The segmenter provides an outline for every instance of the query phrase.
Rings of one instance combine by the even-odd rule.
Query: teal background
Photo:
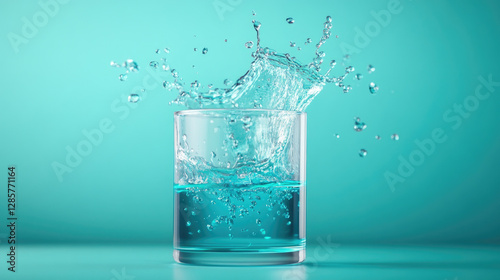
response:
[[[160,60],[153,50],[169,46],[168,62],[189,82],[197,78],[203,84],[214,83],[220,86],[225,78],[236,79],[247,70],[252,59],[244,43],[256,38],[250,21],[254,18],[262,22],[262,44],[283,52],[290,51],[289,41],[295,41],[303,50],[291,52],[305,62],[313,57],[313,47],[302,45],[306,38],[320,39],[325,15],[333,16],[333,31],[339,38],[332,38],[323,47],[328,59],[342,60],[341,42],[355,45],[356,27],[363,29],[374,19],[370,12],[386,9],[388,1],[220,1],[232,8],[219,16],[212,1],[69,1],[25,44],[15,52],[7,37],[10,32],[21,34],[23,16],[30,19],[42,9],[36,1],[1,1],[0,6],[0,52],[2,56],[0,118],[0,167],[4,168],[2,180],[7,181],[7,166],[14,164],[18,171],[18,240],[20,244],[87,243],[172,243],[173,112],[182,108],[168,105],[175,95],[162,89],[159,83],[126,115],[111,108],[116,102],[126,107],[126,95],[141,87],[150,60]],[[401,0],[402,13],[392,15],[391,21],[351,58],[350,64],[365,76],[360,82],[348,79],[354,89],[348,94],[329,84],[308,109],[307,235],[310,241],[330,235],[336,243],[495,244],[500,243],[500,179],[499,86],[455,131],[442,115],[474,93],[480,76],[500,81],[499,51],[500,7],[499,1],[419,1]],[[85,137],[81,131],[96,129],[103,119],[110,119],[114,129],[60,182],[52,168],[53,162],[65,163],[67,145],[74,149]],[[398,174],[399,156],[406,158],[417,149],[415,140],[429,138],[434,128],[442,128],[447,136],[413,173],[391,189],[383,174],[387,171]],[[121,62],[129,57],[137,61],[142,70],[123,83],[116,78],[122,71],[108,66],[111,60]],[[356,115],[368,124],[367,130],[357,134],[352,128]],[[5,187],[0,196],[0,221],[6,221]],[[371,80],[381,86],[378,95],[370,95],[367,88]],[[377,67],[373,74],[365,73],[368,63]],[[369,150],[365,159],[357,155],[360,148]],[[400,141],[390,141],[392,132],[400,135]],[[296,22],[290,26],[284,19],[293,16]],[[6,227],[1,226],[0,238],[5,238]],[[205,56],[200,51],[204,46],[210,50]],[[378,141],[374,138],[378,133],[383,138]]]

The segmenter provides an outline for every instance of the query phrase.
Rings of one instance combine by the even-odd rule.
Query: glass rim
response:
[[[285,110],[277,109],[267,109],[253,108],[249,109],[235,108],[214,108],[212,109],[190,109],[182,110],[174,112],[175,117],[176,116],[201,115],[207,115],[211,113],[226,112],[230,111],[256,113],[270,112],[275,113],[282,113],[298,115],[307,115],[307,113],[302,111]]]

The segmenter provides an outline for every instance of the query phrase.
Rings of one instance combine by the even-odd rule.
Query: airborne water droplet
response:
[[[348,93],[352,88],[349,84],[348,86],[344,86],[343,88],[343,92],[346,93]]]
[[[295,47],[296,45],[296,43],[292,41],[290,41],[290,47]]]
[[[362,157],[366,157],[367,155],[367,150],[363,149],[361,149],[359,153],[359,156]]]
[[[257,32],[260,28],[261,26],[261,23],[257,21],[254,21],[254,28]]]
[[[208,52],[208,48],[203,48],[202,53],[202,54],[206,54]]]
[[[361,80],[363,77],[363,75],[358,73],[358,74],[355,75],[355,79],[357,80]]]
[[[306,45],[310,43],[312,43],[312,39],[311,38],[307,38],[305,44]]]
[[[331,16],[327,16],[326,18],[326,22],[331,23],[332,21],[332,17]]]
[[[397,134],[392,134],[391,137],[392,140],[398,141],[399,139],[399,135]]]
[[[224,82],[225,85],[228,86],[230,85],[231,81],[230,79],[225,79]]]
[[[338,134],[334,134],[334,137],[338,139],[340,138],[340,135]]]
[[[157,69],[159,67],[159,63],[156,61],[151,61],[149,65],[150,65],[150,67],[154,68],[152,69]]]
[[[132,103],[136,103],[140,100],[140,96],[137,94],[130,94],[128,98],[128,101]]]
[[[289,18],[286,18],[287,23],[292,24],[294,23],[294,19],[291,17],[287,17]]]
[[[381,136],[377,135],[375,137],[376,140],[380,140],[381,138]]]
[[[359,117],[357,117],[353,120],[355,120],[354,126],[354,130],[358,132],[361,132],[362,131],[367,127],[365,123],[361,121]]]
[[[374,82],[371,82],[369,85],[369,89],[371,94],[374,94],[378,92],[379,88]]]
[[[165,48],[164,51],[166,53],[170,53],[170,49],[169,48]]]
[[[373,73],[376,69],[375,68],[373,65],[368,65],[367,69],[369,74]]]
[[[125,74],[120,74],[119,76],[119,80],[122,81],[123,81],[127,80],[128,76]]]
[[[254,43],[251,41],[249,41],[245,43],[245,47],[250,49],[251,48],[253,47]]]

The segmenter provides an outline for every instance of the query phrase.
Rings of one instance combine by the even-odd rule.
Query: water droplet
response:
[[[150,65],[150,67],[154,68],[152,69],[157,69],[159,67],[159,63],[156,61],[151,61],[149,65]]]
[[[210,232],[211,231],[213,230],[213,226],[209,224],[207,224],[207,228]]]
[[[208,52],[208,48],[203,48],[202,53],[202,54],[206,54]]]
[[[252,15],[255,16],[256,16],[256,12],[254,11],[252,11]]]
[[[208,84],[207,86],[208,88],[212,88],[213,86],[213,84]]]
[[[295,47],[296,45],[296,43],[292,41],[290,41],[290,47]]]
[[[231,240],[233,238],[233,234],[229,233],[228,235]]]
[[[229,79],[225,79],[224,82],[225,85],[228,86],[231,84],[231,80]]]
[[[256,224],[259,226],[261,226],[262,223],[260,219],[256,219]]]
[[[289,222],[286,223],[288,226],[291,225],[291,221],[287,221]]]
[[[392,140],[398,141],[399,139],[399,135],[397,134],[392,134],[391,137]]]
[[[111,61],[110,64],[111,67],[115,67],[119,68],[122,66],[120,64],[113,61]]]
[[[127,80],[128,76],[125,74],[120,74],[119,76],[119,80],[122,81],[123,81]]]
[[[157,54],[161,53],[160,52],[160,49],[156,49],[155,52]]]
[[[369,74],[373,73],[376,69],[375,68],[373,65],[368,65],[367,69]]]
[[[310,43],[312,43],[312,39],[311,38],[307,38],[305,44],[306,45]]]
[[[327,16],[326,18],[326,22],[331,23],[332,21],[332,17],[331,16]]]
[[[251,48],[253,47],[254,43],[251,41],[249,41],[245,43],[245,47],[250,49]]]
[[[348,86],[344,86],[343,88],[343,92],[346,93],[348,93],[352,88],[349,84]]]
[[[364,130],[367,126],[363,121],[362,123],[359,117],[357,117],[353,120],[355,120],[354,126],[354,130],[358,132],[360,132]]]
[[[301,47],[297,47],[297,50],[300,51],[301,49]]]
[[[177,73],[176,69],[172,69],[171,72],[173,78],[178,78],[178,71]]]
[[[357,80],[361,80],[363,77],[363,75],[358,73],[359,74],[356,74],[354,78]]]
[[[197,230],[197,233],[201,233],[201,230]]]
[[[195,211],[191,211],[191,215],[194,216],[196,216],[196,212]]]
[[[289,18],[286,18],[287,23],[292,24],[294,23],[294,19],[291,17],[287,17]]]
[[[123,66],[127,68],[129,72],[135,72],[139,71],[139,69],[138,64],[131,59],[128,59],[124,64]]]
[[[378,93],[379,87],[373,82],[372,81],[369,85],[369,89],[371,94],[375,94],[377,91]]]
[[[381,136],[377,135],[375,137],[376,140],[380,140],[381,138]]]
[[[130,94],[128,98],[128,101],[132,103],[136,103],[140,100],[140,96],[137,94]]]
[[[196,48],[194,48],[195,53],[198,49]]]
[[[260,229],[261,234],[264,235],[266,234],[266,231],[264,229]]]
[[[336,63],[336,60],[332,60],[330,63],[331,68],[332,67],[335,67]]]
[[[352,73],[351,72],[355,71],[355,68],[353,66],[349,66],[346,68],[346,72],[348,73]]]
[[[195,81],[191,83],[191,88],[197,88],[201,85],[200,84],[196,79]]]
[[[257,21],[254,21],[254,28],[257,32],[260,28],[261,26],[261,23]]]
[[[340,138],[340,135],[338,134],[334,134],[334,137],[338,139]]]
[[[169,48],[165,48],[164,51],[166,53],[170,53],[170,49]]]
[[[367,155],[367,151],[365,149],[361,149],[359,153],[359,156],[362,157],[366,157]]]
[[[191,226],[191,222],[189,221],[187,221],[186,224],[186,226],[189,226],[187,227]]]

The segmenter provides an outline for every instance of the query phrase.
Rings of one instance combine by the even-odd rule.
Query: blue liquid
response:
[[[301,251],[305,246],[305,223],[305,206],[305,186],[299,182],[284,182],[258,185],[193,185],[175,186],[174,235],[174,248],[182,252],[249,252],[260,252],[283,253]]]

